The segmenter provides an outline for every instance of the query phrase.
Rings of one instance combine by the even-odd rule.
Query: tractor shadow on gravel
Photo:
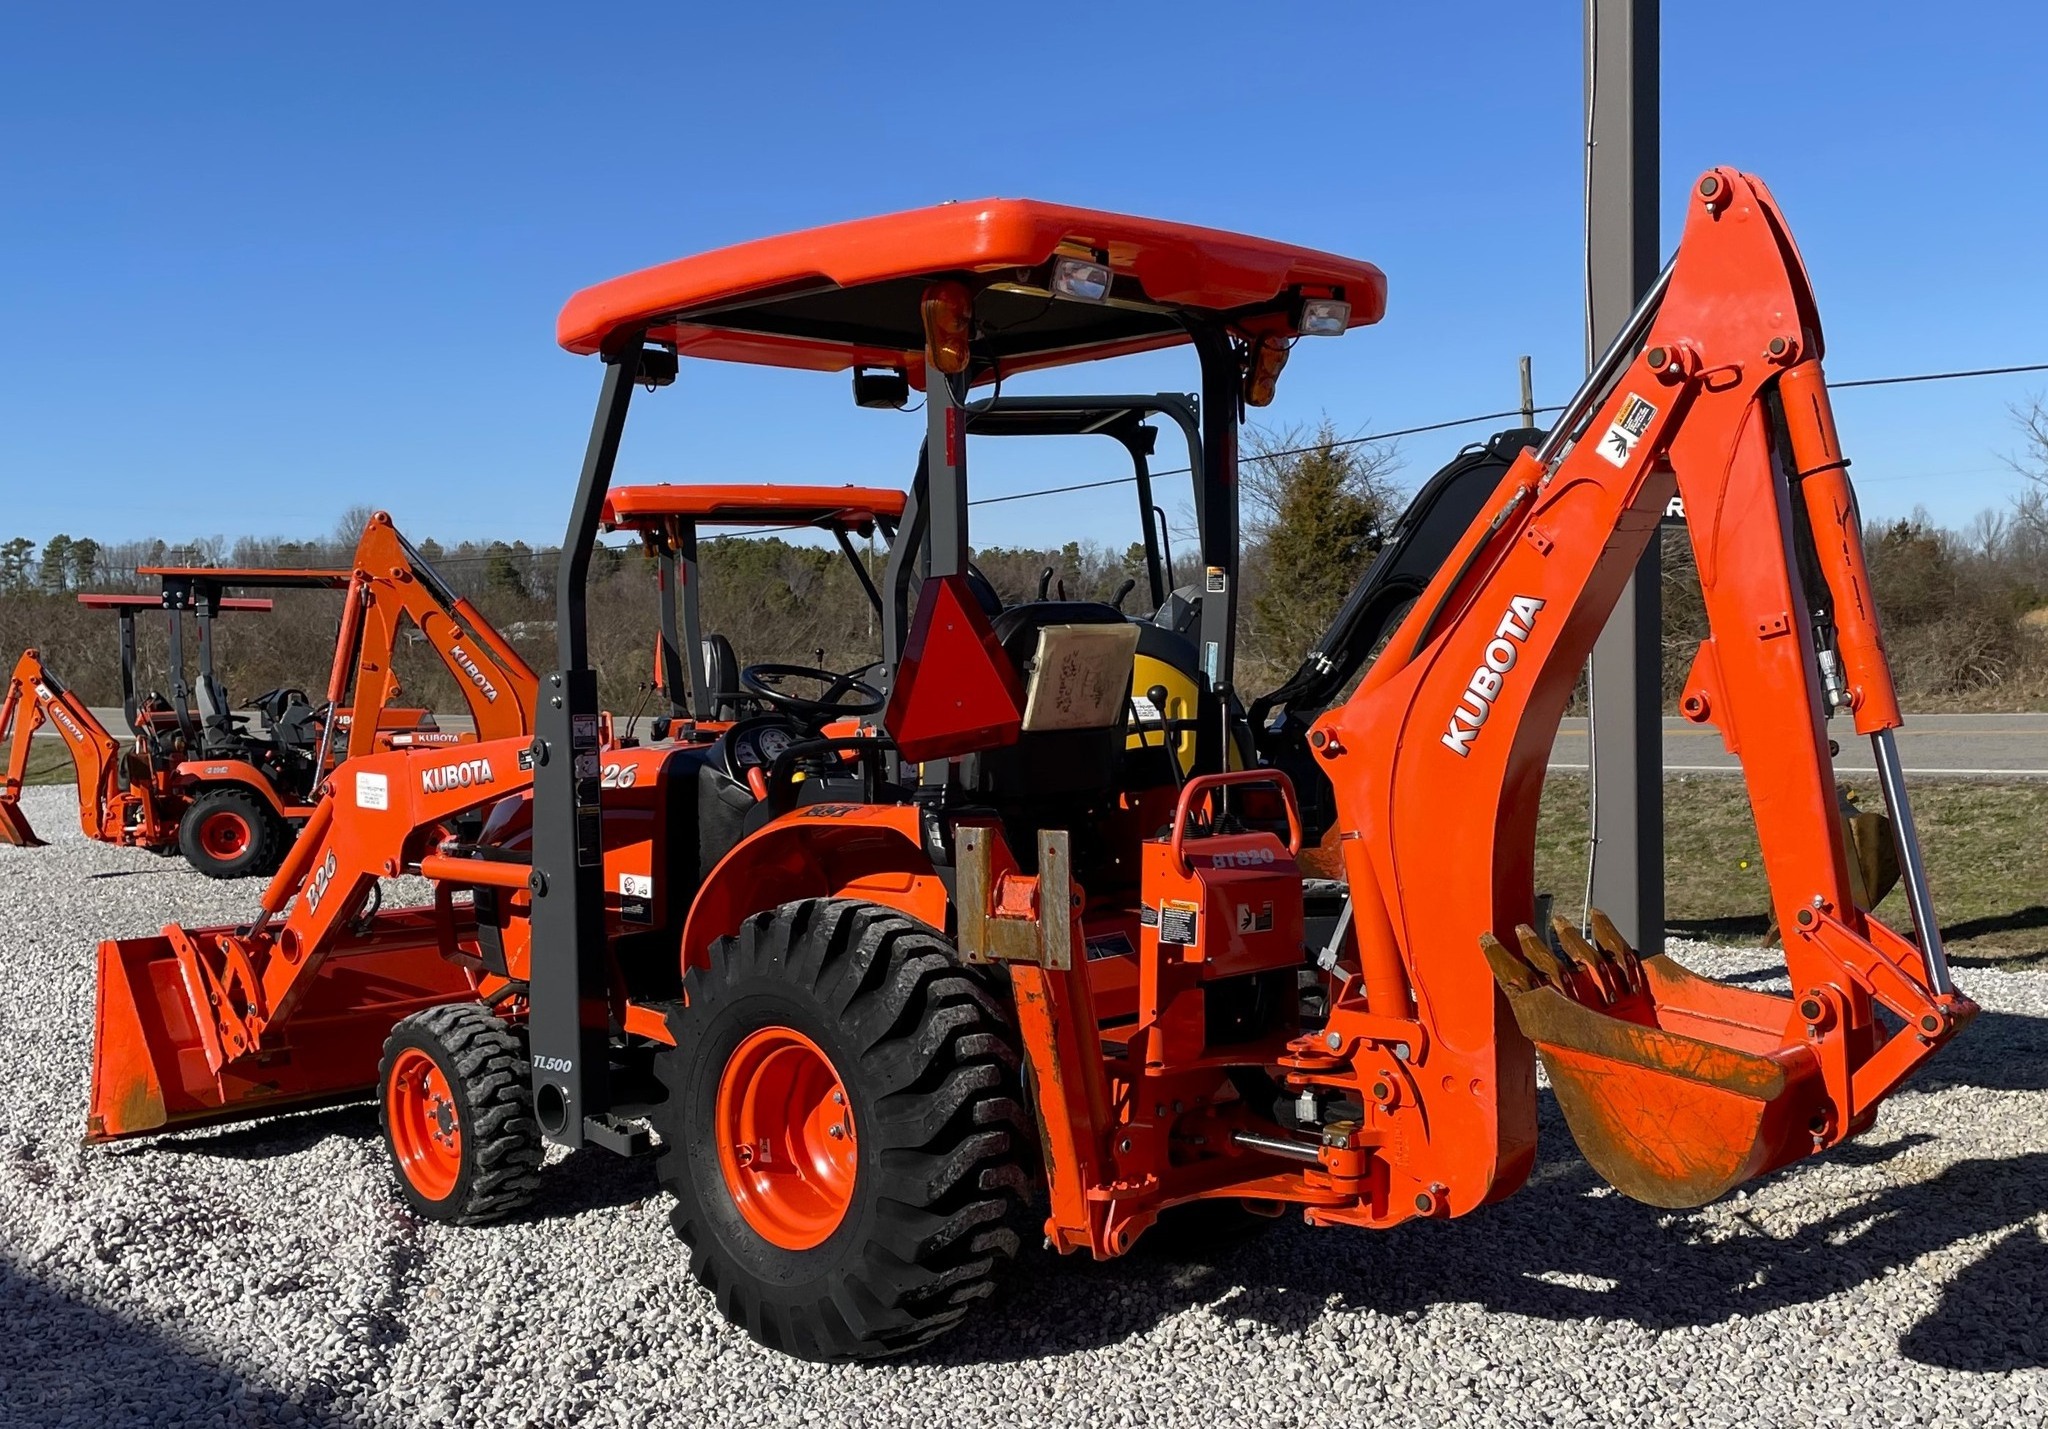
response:
[[[330,1137],[339,1136],[355,1140],[374,1140],[380,1136],[374,1104],[364,1102],[280,1115],[257,1122],[165,1136],[137,1147],[150,1153],[213,1157],[232,1160],[260,1161],[307,1151]]]
[[[333,1136],[364,1143],[381,1161],[385,1155],[375,1104],[363,1102],[278,1116],[254,1123],[169,1135],[122,1151],[257,1161],[308,1151]],[[512,1223],[533,1223],[631,1205],[660,1194],[651,1156],[628,1160],[603,1152],[585,1149],[545,1167],[539,1191],[530,1207],[510,1218]]]
[[[2040,1219],[2048,1207],[2048,1152],[1960,1161],[1929,1179],[1828,1200],[1828,1209],[1802,1224],[1739,1200],[1707,1213],[1662,1212],[1613,1193],[1575,1153],[1554,1104],[1545,1093],[1541,1136],[1549,1155],[1518,1195],[1457,1222],[1409,1225],[1387,1233],[1315,1230],[1289,1219],[1249,1243],[1168,1264],[1155,1255],[1102,1264],[1028,1251],[1000,1301],[931,1351],[932,1363],[1035,1359],[1123,1342],[1191,1306],[1291,1333],[1302,1332],[1332,1309],[1416,1321],[1441,1304],[1461,1302],[1559,1324],[1619,1319],[1652,1331],[1706,1328],[1864,1289],[1889,1276],[1905,1277],[1894,1295],[1913,1295],[1916,1261],[1972,1238],[2000,1236],[1980,1259],[1945,1281],[1925,1281],[1937,1302],[1899,1341],[1900,1353],[1923,1364],[1987,1373],[2048,1366],[2048,1334],[2037,1309],[2048,1296],[2048,1249]],[[1873,1166],[1901,1157],[1934,1137],[1918,1134],[1848,1145],[1826,1156],[1822,1164]]]
[[[0,1318],[8,1327],[0,1346],[0,1419],[19,1424],[181,1424],[210,1413],[214,1422],[237,1426],[349,1426],[357,1422],[313,1394],[293,1395],[252,1381],[198,1354],[177,1340],[120,1314],[82,1302],[21,1271],[0,1256]]]

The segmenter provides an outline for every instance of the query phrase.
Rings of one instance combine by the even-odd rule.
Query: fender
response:
[[[313,805],[287,804],[281,801],[271,780],[258,769],[246,761],[233,759],[197,759],[178,763],[173,772],[174,783],[186,797],[192,797],[205,787],[226,784],[238,784],[254,789],[280,817],[301,821],[311,814]]]
[[[949,925],[950,894],[922,848],[917,808],[821,802],[793,810],[744,839],[710,872],[693,903],[683,930],[683,966],[708,966],[710,945],[721,937],[736,932],[747,916],[796,899],[827,896],[852,898],[893,907],[944,933]]]

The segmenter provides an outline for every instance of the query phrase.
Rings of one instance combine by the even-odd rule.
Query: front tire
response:
[[[518,1034],[479,1003],[455,1003],[416,1012],[398,1023],[386,1041],[379,1071],[379,1119],[402,1196],[415,1212],[428,1219],[463,1225],[488,1224],[526,1207],[538,1188],[543,1146],[531,1104],[530,1065]]]
[[[754,917],[685,974],[685,1001],[670,1017],[677,1044],[658,1053],[655,1067],[668,1095],[654,1117],[663,1144],[656,1175],[676,1199],[673,1225],[691,1249],[691,1268],[727,1318],[768,1347],[814,1361],[867,1359],[917,1348],[956,1324],[991,1291],[1020,1248],[1028,1125],[1018,1081],[1019,1061],[1007,1006],[932,929],[890,908],[837,900],[805,900]]]
[[[190,865],[203,876],[216,879],[233,879],[273,872],[289,844],[289,830],[271,808],[249,790],[233,787],[209,789],[191,802],[179,823],[179,848]]]

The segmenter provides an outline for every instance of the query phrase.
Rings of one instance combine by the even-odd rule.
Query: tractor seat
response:
[[[246,717],[233,714],[225,686],[210,673],[203,673],[197,679],[195,693],[203,746],[209,751],[237,747],[242,743],[242,727],[246,722]]]
[[[1036,601],[1006,609],[993,622],[993,635],[1022,675],[1027,697],[1021,732],[1013,745],[971,755],[962,760],[962,778],[967,791],[1008,804],[1038,804],[1086,795],[1104,795],[1116,789],[1128,712],[1129,680],[1139,631],[1124,615],[1103,602]]]

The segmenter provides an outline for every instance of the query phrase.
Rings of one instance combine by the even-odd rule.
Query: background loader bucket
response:
[[[1560,920],[1564,957],[1552,952],[1532,930],[1521,927],[1519,956],[1489,937],[1482,946],[1523,1033],[1535,1044],[1574,1139],[1592,1167],[1622,1193],[1653,1206],[1683,1208],[1707,1204],[1740,1183],[1804,1156],[1816,1148],[1814,1124],[1829,1105],[1817,1060],[1804,1044],[1784,1042],[1794,1015],[1790,999],[1728,986],[1694,974],[1665,955],[1640,958],[1617,937],[1601,936],[1596,947]]]
[[[34,848],[45,846],[45,842],[34,833],[19,805],[10,799],[0,797],[0,844]]]
[[[263,1051],[212,1068],[206,1051],[214,1026],[202,992],[190,991],[170,936],[104,941],[99,946],[92,1079],[86,1140],[93,1142],[258,1116],[290,1108],[355,1099],[373,1092],[383,1043],[394,1023],[417,1010],[475,996],[464,970],[442,958],[429,916],[422,912],[385,913],[371,936],[345,945],[328,956],[296,1010],[266,1034]],[[192,934],[201,939],[230,929],[205,929]]]

